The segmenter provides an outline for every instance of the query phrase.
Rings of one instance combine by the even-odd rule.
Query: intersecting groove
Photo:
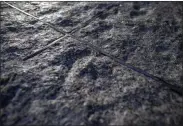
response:
[[[161,83],[166,87],[167,87],[173,91],[179,94],[179,95],[183,95],[183,87],[176,85],[171,84],[167,82],[163,79],[159,77],[153,75],[143,70],[125,63],[125,62],[117,58],[116,58],[110,54],[104,51],[99,47],[94,45],[91,43],[84,40],[82,40],[76,36],[75,37],[72,33],[76,31],[78,29],[76,29],[72,31],[71,29],[70,33],[63,30],[58,29],[50,23],[43,21],[36,17],[12,5],[5,2],[5,3],[21,12],[25,14],[41,21],[50,26],[57,31],[58,31],[63,34],[63,35],[56,40],[51,43],[45,47],[39,50],[33,54],[32,54],[23,59],[26,60],[38,54],[49,47],[62,39],[63,39],[68,36],[69,36],[75,39],[82,44],[87,46],[93,50],[94,50],[108,57],[117,63],[118,64],[127,67],[127,68],[137,72],[151,79]],[[89,22],[93,20],[93,18],[86,23],[84,23],[84,26],[86,26]]]
[[[68,37],[68,35],[64,35],[63,37],[63,35],[57,39],[44,47],[33,53],[23,58],[24,61],[33,57],[45,50],[53,45],[67,37]]]

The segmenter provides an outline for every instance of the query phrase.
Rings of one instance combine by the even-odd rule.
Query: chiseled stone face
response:
[[[97,47],[123,62],[139,68],[151,74],[159,77],[174,85],[182,86],[182,36],[182,3],[178,2],[7,2],[35,16],[39,17],[42,21],[32,18],[1,2],[1,39],[1,72],[0,87],[1,93],[0,100],[1,106],[0,122],[4,125],[37,125],[41,124],[48,125],[99,125],[148,126],[179,126],[183,123],[182,119],[183,115],[182,97],[165,86],[163,84],[146,77],[139,73],[118,64],[109,57],[102,54],[91,48],[87,43],[91,43]],[[44,51],[39,51],[60,37],[60,33],[41,21],[50,22],[58,29],[63,29],[67,32],[74,36],[68,36],[45,49]],[[26,60],[21,60],[25,57],[35,53],[35,55]],[[77,38],[86,42],[86,45],[77,39]]]

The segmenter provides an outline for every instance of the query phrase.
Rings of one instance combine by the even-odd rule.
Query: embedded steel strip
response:
[[[59,32],[64,35],[59,36],[58,39],[57,39],[44,47],[33,53],[23,58],[24,61],[33,57],[45,50],[56,43],[63,39],[67,37],[66,34],[68,32],[57,28],[50,23],[49,22],[45,22],[44,20],[39,19],[39,18],[24,11],[8,3],[4,1],[4,3],[17,10],[24,14],[40,21],[49,26],[58,32]]]
[[[78,30],[86,26],[89,22],[93,20],[93,19],[94,18],[90,19],[85,23],[81,26],[74,29],[64,34],[66,35],[64,36],[57,37],[59,38],[57,39],[44,47],[29,55],[22,59],[24,60],[24,61],[29,59],[35,56],[45,50],[53,45],[61,40],[63,40],[63,39],[67,37],[65,36],[70,36],[70,34],[72,34]]]
[[[63,29],[63,34],[65,35],[67,35],[62,38],[58,39],[54,41],[54,44],[58,41],[68,36],[70,36],[78,41],[83,44],[87,46],[93,50],[94,50],[108,57],[114,61],[118,64],[122,66],[128,67],[127,68],[137,72],[151,79],[157,81],[155,82],[160,82],[165,86],[172,90],[180,95],[183,95],[183,87],[177,85],[173,85],[167,82],[163,79],[159,77],[153,75],[149,73],[148,73],[145,71],[136,67],[132,66],[129,64],[127,64],[123,61],[115,57],[104,51],[99,47],[96,46],[89,42],[82,40],[79,38],[71,34],[66,33]],[[40,50],[45,50],[46,48],[46,47],[42,49]],[[25,12],[24,11],[21,10],[21,12]],[[53,44],[52,43],[50,44],[49,45],[49,46]],[[31,16],[31,17],[35,17],[33,16]],[[35,55],[38,53],[34,54]],[[27,13],[23,13],[25,14]],[[30,17],[30,13],[29,15]]]
[[[82,25],[78,27],[77,27],[70,31],[66,31],[62,29],[59,29],[52,24],[52,23],[44,21],[44,20],[37,17],[22,10],[4,1],[4,3],[17,10],[23,13],[24,14],[36,19],[40,21],[49,26],[58,32],[62,33],[64,35],[67,33],[73,33],[79,29],[81,29],[81,28],[86,26],[87,25],[93,20],[98,17],[96,16],[93,17],[87,21]]]
[[[82,28],[86,26],[93,20],[98,17],[96,16],[95,16],[88,20],[80,26],[75,28],[68,32],[62,29],[62,30],[57,28],[49,22],[45,22],[44,20],[39,19],[39,18],[24,11],[4,1],[4,3],[17,10],[26,15],[34,18],[44,23],[45,24],[46,24],[58,32],[63,33],[61,34],[66,35],[68,33],[72,34],[73,33]],[[24,61],[29,59],[35,56],[45,50],[53,45],[58,42],[58,41],[64,39],[62,38],[67,38],[63,36],[59,36],[58,39],[57,39],[44,47],[29,55],[23,58]]]
[[[49,26],[55,30],[63,34],[64,35],[68,32],[60,29],[59,29],[51,24],[52,23],[46,22],[45,21],[41,19],[26,12],[8,3],[4,1],[4,3],[17,10],[24,14],[29,16],[40,21]]]
[[[122,66],[128,67],[127,68],[137,72],[138,73],[139,73],[151,79],[157,81],[155,82],[160,82],[165,86],[166,86],[172,90],[180,95],[183,95],[183,87],[176,85],[171,84],[167,82],[163,79],[159,77],[153,75],[139,68],[138,68],[126,63],[123,61],[117,58],[102,50],[101,48],[96,46],[89,42],[82,40],[75,36],[71,35],[71,37],[75,38],[76,40],[92,49],[93,50],[94,50],[108,57],[114,61],[118,64]]]

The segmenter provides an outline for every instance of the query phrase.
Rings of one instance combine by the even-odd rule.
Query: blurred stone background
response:
[[[73,38],[68,37],[27,61],[21,59],[50,43],[60,36],[60,33],[39,21],[25,15],[1,2],[1,27],[0,31],[1,47],[1,82],[0,87],[1,93],[0,100],[1,106],[0,123],[4,125],[98,125],[149,126],[180,126],[183,122],[182,97],[162,86],[161,84],[149,79],[138,73],[116,64],[108,57],[98,54],[80,43]],[[114,56],[132,65],[164,79],[173,84],[182,86],[182,23],[182,2],[9,2],[12,4],[46,21],[50,22],[60,29],[64,28],[65,30],[70,31],[80,26],[88,20],[96,16],[86,27],[77,30],[74,34],[83,40],[93,43]]]

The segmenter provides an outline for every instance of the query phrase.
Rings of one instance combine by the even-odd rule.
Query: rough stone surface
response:
[[[96,53],[73,38],[69,37],[57,43],[41,53],[23,62],[22,58],[45,46],[60,36],[60,33],[39,21],[23,14],[8,6],[2,2],[1,7],[1,81],[0,87],[1,93],[0,100],[1,106],[0,123],[4,125],[36,125],[40,124],[45,125],[99,125],[148,126],[179,126],[183,124],[183,101],[182,97],[166,88],[159,83],[147,78],[140,74],[117,64],[107,57]],[[83,28],[77,29],[74,35],[80,38],[100,47],[104,50],[116,57],[136,67],[138,67],[150,73],[163,78],[173,84],[182,86],[182,66],[181,62],[182,58],[182,3],[178,2],[12,2],[10,3],[46,21],[50,22],[60,29],[64,28],[65,30],[70,31],[80,26],[95,16],[98,16]]]

